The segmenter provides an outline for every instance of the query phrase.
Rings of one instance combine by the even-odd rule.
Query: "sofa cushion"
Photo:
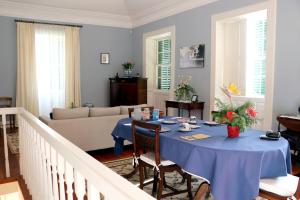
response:
[[[67,109],[57,108],[53,108],[53,119],[56,120],[71,119],[80,118],[84,118],[89,116],[89,108],[87,107],[83,107],[79,108]]]
[[[122,115],[128,114],[128,108],[137,108],[149,106],[146,104],[141,104],[139,105],[125,106],[120,106],[121,114]]]
[[[90,111],[89,116],[92,117],[105,116],[120,115],[120,107],[118,106],[116,107],[96,107],[90,108]]]

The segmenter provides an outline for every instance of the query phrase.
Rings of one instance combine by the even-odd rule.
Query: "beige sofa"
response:
[[[40,120],[55,130],[63,136],[85,151],[88,151],[113,147],[115,143],[111,134],[116,124],[120,119],[128,117],[128,107],[142,107],[147,105],[137,105],[135,106],[128,106],[106,107],[96,107],[90,108],[86,107],[70,109],[66,109],[54,108],[52,113],[53,115],[53,119],[48,118],[50,117],[41,116]]]

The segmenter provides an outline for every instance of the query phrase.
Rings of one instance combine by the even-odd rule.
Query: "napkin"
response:
[[[189,141],[194,140],[199,140],[211,137],[211,136],[205,134],[199,133],[198,134],[194,134],[189,136],[181,136],[182,139],[189,140]]]

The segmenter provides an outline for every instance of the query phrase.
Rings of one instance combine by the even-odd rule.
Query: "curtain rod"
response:
[[[51,25],[66,26],[77,27],[81,28],[84,26],[80,25],[64,24],[55,23],[45,22],[35,21],[23,20],[15,19],[15,22],[31,23],[36,24],[42,24]]]

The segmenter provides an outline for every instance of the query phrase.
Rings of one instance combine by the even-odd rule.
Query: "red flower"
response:
[[[226,115],[226,119],[227,117],[230,121],[231,123],[233,121],[233,117],[234,113],[233,111],[227,111]]]
[[[254,108],[252,107],[250,107],[246,110],[248,115],[254,118],[255,118],[257,114]]]

